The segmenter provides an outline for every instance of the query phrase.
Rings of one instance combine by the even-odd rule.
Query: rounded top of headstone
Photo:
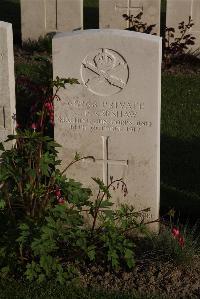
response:
[[[0,27],[3,28],[10,28],[11,27],[12,29],[12,24],[7,22],[1,21],[0,22]]]
[[[101,35],[106,36],[110,36],[108,35],[123,37],[131,38],[135,38],[139,39],[152,41],[157,42],[159,42],[163,39],[159,36],[158,36],[142,33],[127,30],[113,29],[90,29],[86,30],[79,30],[71,32],[69,32],[57,33],[53,39],[69,37],[71,37],[86,36],[98,35],[99,36]]]

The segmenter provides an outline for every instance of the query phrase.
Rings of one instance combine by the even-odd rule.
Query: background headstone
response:
[[[189,19],[189,16],[191,16],[193,21],[194,25],[188,32],[188,33],[193,35],[196,39],[195,41],[195,45],[191,46],[192,51],[193,50],[200,49],[200,0],[167,0],[166,21],[166,26],[169,27],[173,27],[175,30],[175,37],[180,36],[178,28],[178,24],[183,21],[187,24]]]
[[[151,207],[151,212],[144,215],[150,220],[158,218],[159,212],[159,192],[160,186],[159,175],[160,161],[159,157],[160,147],[160,105],[161,63],[161,37],[121,30],[104,30],[87,30],[70,34],[58,34],[53,40],[53,66],[54,76],[77,78],[81,84],[74,85],[58,93],[62,100],[55,103],[55,140],[62,145],[59,156],[62,161],[62,169],[73,160],[76,151],[84,156],[92,155],[96,158],[95,162],[88,160],[75,164],[67,171],[67,176],[80,180],[86,186],[90,186],[94,191],[97,186],[92,183],[91,177],[99,177],[108,185],[111,175],[115,179],[123,178],[128,187],[128,194],[125,199],[120,191],[113,192],[113,199],[116,204],[126,202],[135,206],[137,210]]]
[[[4,141],[8,134],[12,134],[14,131],[14,121],[13,117],[15,114],[15,89],[14,66],[13,42],[12,24],[0,21],[0,142]]]
[[[21,20],[22,40],[24,41],[28,39],[37,40],[40,36],[44,36],[48,33],[55,32],[71,31],[83,28],[83,0],[21,0]]]
[[[152,32],[158,35],[160,34],[160,0],[99,0],[99,28],[108,28],[125,29],[130,26],[127,20],[126,22],[122,16],[124,14],[131,15],[135,16],[141,12],[143,12],[141,21],[150,25],[156,24]]]

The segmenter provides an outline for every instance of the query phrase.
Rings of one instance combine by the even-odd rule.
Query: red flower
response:
[[[31,128],[35,131],[37,127],[35,123],[32,123]]]
[[[61,205],[65,204],[65,201],[63,197],[61,197],[58,199],[58,203]]]
[[[185,243],[185,240],[184,239],[180,234],[179,228],[178,230],[176,227],[173,227],[171,231],[173,236],[174,236],[175,240],[176,238],[178,242],[181,247],[183,247]]]
[[[176,238],[180,235],[180,233],[179,229],[178,229],[175,227],[173,227],[171,231],[173,236]]]
[[[45,104],[45,108],[50,112],[54,110],[53,103],[49,102],[46,102]]]
[[[62,196],[61,195],[61,193],[60,189],[58,189],[55,191],[55,195],[58,197]]]

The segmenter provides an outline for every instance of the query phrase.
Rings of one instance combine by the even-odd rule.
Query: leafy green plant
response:
[[[145,231],[144,225],[138,221],[139,212],[135,212],[133,207],[123,206],[116,210],[111,210],[110,194],[109,189],[117,184],[116,189],[121,185],[125,196],[127,192],[126,184],[121,180],[112,181],[109,186],[105,186],[101,180],[94,178],[99,187],[99,191],[96,200],[90,200],[91,190],[81,187],[81,184],[65,177],[63,173],[56,169],[50,171],[50,164],[57,166],[57,161],[53,164],[52,159],[43,165],[40,173],[36,175],[32,169],[31,178],[34,182],[35,174],[38,180],[43,174],[43,180],[38,184],[31,185],[30,179],[23,175],[24,185],[19,186],[18,174],[17,170],[28,166],[24,164],[15,165],[15,176],[12,171],[8,173],[4,172],[0,179],[2,183],[1,190],[2,214],[5,219],[4,228],[0,244],[1,252],[0,266],[2,271],[8,273],[23,274],[30,280],[41,282],[46,279],[54,279],[62,284],[67,279],[72,279],[76,272],[74,266],[75,262],[91,261],[102,262],[115,269],[125,264],[130,268],[134,266],[134,241],[125,233],[131,229]],[[84,213],[88,214],[92,222],[92,227],[86,227],[84,219]],[[2,155],[2,163],[8,162],[12,166],[11,161],[7,160],[9,150]],[[17,160],[17,156],[12,156],[12,162]],[[81,159],[74,159],[74,164]],[[48,138],[45,143],[50,142]],[[32,147],[31,140],[29,146]]]
[[[164,47],[163,51],[163,55],[164,67],[168,67],[172,64],[173,60],[182,55],[188,51],[190,46],[195,44],[195,39],[196,39],[193,35],[189,33],[189,31],[192,27],[194,24],[192,20],[191,16],[189,16],[188,24],[183,21],[178,24],[179,35],[175,36],[176,33],[174,28],[170,27],[166,27],[165,32],[165,37],[163,47]]]
[[[73,278],[76,274],[75,263],[92,262],[102,263],[114,269],[124,265],[129,268],[134,267],[134,241],[128,233],[133,230],[145,232],[145,226],[139,218],[141,212],[136,212],[133,207],[123,205],[113,211],[110,190],[121,187],[122,197],[127,195],[127,187],[123,180],[110,178],[110,183],[107,187],[99,178],[93,178],[99,189],[96,198],[92,195],[91,190],[83,187],[80,183],[66,177],[65,173],[71,167],[83,159],[96,159],[92,156],[82,157],[76,153],[74,160],[61,171],[59,167],[61,162],[57,156],[57,147],[59,147],[52,138],[46,135],[47,127],[54,125],[53,112],[53,104],[55,100],[60,100],[58,93],[60,88],[66,88],[68,84],[79,84],[76,79],[61,79],[57,77],[53,82],[45,87],[41,85],[38,90],[30,80],[22,77],[21,82],[25,92],[31,91],[38,96],[32,112],[30,126],[24,129],[20,125],[16,129],[16,134],[8,136],[7,142],[15,142],[11,150],[5,150],[1,143],[0,200],[0,213],[1,218],[0,227],[1,231],[0,250],[0,269],[2,276],[10,275],[19,276],[25,275],[30,281],[35,280],[39,282],[53,278],[60,283]],[[86,225],[85,216],[90,218],[91,226]],[[50,94],[54,88],[54,95]]]
[[[197,56],[199,53],[199,51],[191,51],[190,46],[195,44],[195,38],[189,31],[194,25],[191,17],[189,16],[188,23],[183,22],[185,21],[180,22],[178,26],[179,33],[177,36],[175,28],[171,27],[165,27],[165,37],[163,40],[163,66],[168,69],[175,61],[179,61],[186,57],[190,57],[190,61],[193,56]],[[136,15],[137,16],[124,14],[122,16],[124,20],[129,22],[129,26],[126,30],[134,31],[149,34],[156,35],[156,33],[152,33],[153,29],[155,28],[156,24],[150,25],[142,21],[143,11]]]
[[[39,39],[37,40],[31,40],[23,41],[22,48],[24,50],[30,53],[37,52],[37,53],[41,52],[45,52],[51,55],[52,51],[52,39],[54,35],[54,33],[50,33],[43,37],[39,37]]]

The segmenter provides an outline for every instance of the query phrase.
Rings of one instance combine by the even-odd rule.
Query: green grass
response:
[[[162,115],[161,138],[161,207],[163,211],[173,206],[184,217],[193,217],[198,218],[200,209],[200,181],[199,177],[200,169],[200,83],[200,75],[163,75],[162,80]]]

